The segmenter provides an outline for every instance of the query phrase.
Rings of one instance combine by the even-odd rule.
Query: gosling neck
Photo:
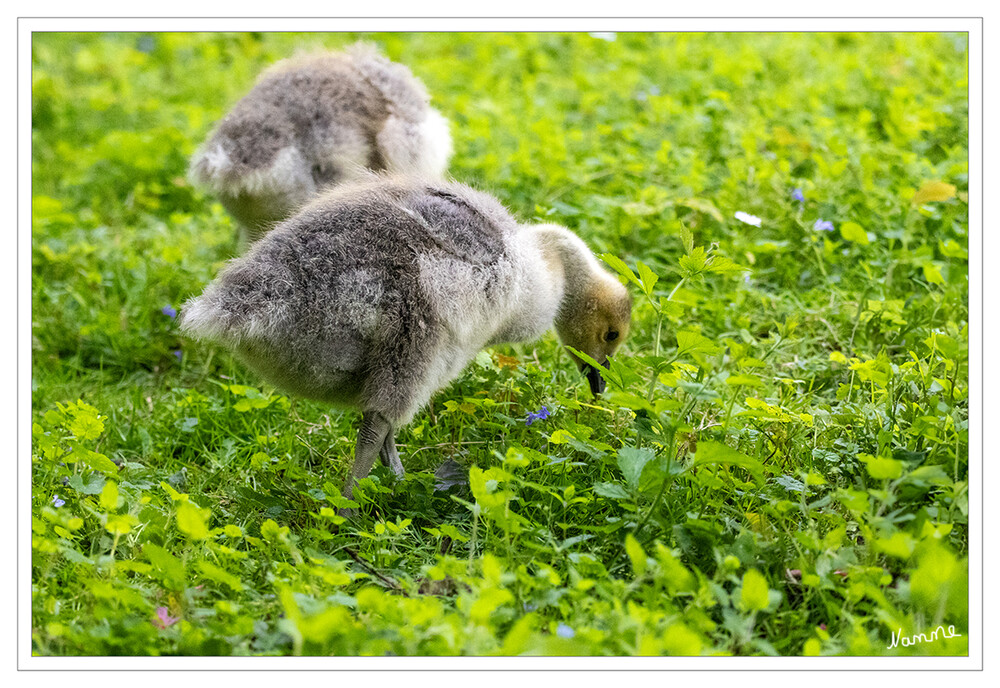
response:
[[[549,272],[553,279],[561,296],[555,320],[556,331],[561,331],[564,319],[574,312],[574,303],[584,299],[591,290],[595,281],[595,275],[601,274],[601,269],[594,255],[582,240],[569,230],[558,225],[547,224],[534,227],[543,258],[549,267]]]

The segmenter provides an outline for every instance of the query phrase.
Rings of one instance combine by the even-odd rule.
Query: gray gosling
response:
[[[405,474],[393,437],[436,392],[455,378],[483,347],[535,340],[553,326],[562,342],[604,365],[626,337],[630,326],[631,299],[625,287],[603,268],[582,240],[566,228],[552,224],[520,225],[495,198],[460,184],[373,175],[370,180],[330,190],[254,244],[245,256],[233,260],[203,292],[183,305],[180,328],[193,337],[223,344],[266,380],[291,394],[362,410],[362,421],[356,444],[354,464],[343,493],[350,498],[355,482],[368,475],[377,456],[398,476]],[[596,397],[605,387],[600,372],[573,356]]]
[[[244,243],[256,241],[277,222],[286,219],[326,187],[360,178],[369,170],[443,177],[452,149],[448,121],[429,105],[429,97],[422,83],[405,66],[389,61],[369,45],[358,43],[339,53],[322,53],[280,61],[262,74],[254,88],[234,106],[191,160],[190,171],[193,182],[214,194],[242,227]]]

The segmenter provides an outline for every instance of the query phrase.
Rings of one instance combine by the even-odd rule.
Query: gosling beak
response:
[[[587,364],[583,369],[589,383],[591,391],[595,398],[600,394],[604,392],[607,384],[597,368]],[[606,359],[602,366],[608,369],[609,365]]]

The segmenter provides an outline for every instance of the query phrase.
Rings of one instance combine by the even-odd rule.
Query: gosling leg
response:
[[[383,464],[393,472],[397,479],[401,479],[406,473],[401,462],[395,443],[393,430],[390,427],[390,431],[387,434],[380,452],[380,458]]]
[[[353,489],[355,483],[368,475],[385,442],[387,435],[391,436],[392,429],[388,421],[376,412],[365,412],[363,416],[357,439],[354,463],[343,492],[345,498],[352,499]],[[350,516],[354,514],[354,509],[340,509],[340,516]]]

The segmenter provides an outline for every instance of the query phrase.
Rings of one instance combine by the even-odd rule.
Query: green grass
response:
[[[357,415],[281,395],[241,368],[226,352],[184,340],[164,310],[200,292],[237,248],[233,222],[216,202],[185,182],[186,159],[265,66],[305,45],[338,47],[357,37],[337,34],[35,34],[33,38],[32,415],[32,650],[37,655],[198,654],[700,654],[775,655],[966,654],[968,649],[968,256],[967,45],[963,34],[620,34],[612,42],[580,34],[389,34],[368,36],[419,75],[454,128],[453,177],[495,193],[520,219],[560,222],[576,230],[629,284],[635,298],[632,334],[611,369],[608,392],[596,403],[555,338],[485,352],[397,437],[408,473],[399,485],[379,466],[356,492],[361,515],[352,523],[335,516],[353,447]],[[892,634],[928,632],[952,624],[961,637],[887,649]],[[435,469],[449,461],[468,469],[468,482],[436,490]],[[761,217],[759,228],[733,218],[737,210]],[[544,405],[549,418],[524,422]]]

